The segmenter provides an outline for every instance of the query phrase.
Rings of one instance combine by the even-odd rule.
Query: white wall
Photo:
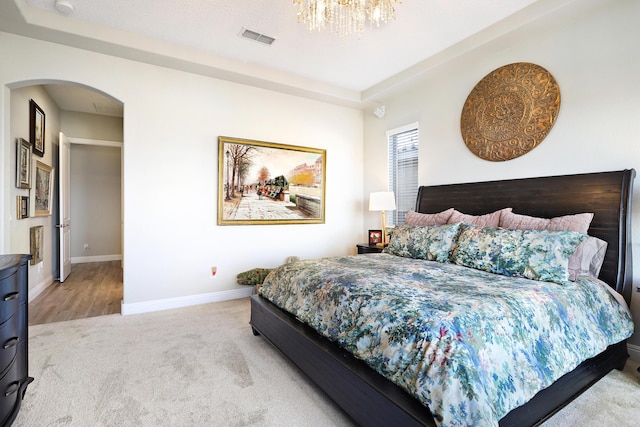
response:
[[[640,155],[637,126],[640,115],[640,58],[636,45],[640,37],[640,1],[581,1],[561,10],[554,16],[533,23],[437,67],[412,84],[379,100],[386,105],[386,116],[381,121],[368,112],[365,116],[365,164],[383,164],[386,160],[385,131],[417,120],[420,126],[419,183],[423,185],[602,171],[634,168],[640,173]],[[545,68],[557,79],[561,93],[561,105],[557,122],[545,140],[531,152],[519,158],[504,162],[489,162],[476,157],[466,147],[460,133],[460,115],[467,95],[483,77],[496,68],[513,62],[533,62]],[[640,178],[635,181],[633,212],[633,250],[635,288],[640,281]],[[385,171],[366,168],[365,173],[364,195],[386,185]],[[632,305],[637,331],[640,330],[640,294],[634,291]],[[376,225],[377,217],[365,211],[365,229]],[[636,333],[631,342],[640,346],[640,334]]]
[[[254,267],[273,267],[281,264],[287,256],[296,255],[305,258],[355,253],[355,245],[361,239],[363,196],[363,131],[361,111],[240,85],[12,35],[0,32],[0,49],[3,53],[3,65],[0,70],[0,87],[4,88],[0,105],[0,120],[8,120],[10,88],[42,83],[47,80],[75,82],[103,91],[124,103],[123,177],[124,181],[124,306],[130,312],[152,310],[172,304],[183,305],[215,298],[214,292],[226,295],[249,291],[235,284],[235,274]],[[309,225],[217,226],[217,138],[222,135],[327,149],[326,202],[326,224]],[[4,235],[12,234],[10,210],[4,206],[2,222]],[[6,236],[2,236],[4,254],[14,250]],[[11,137],[3,130],[1,143],[6,147]],[[218,266],[217,277],[210,279],[210,266]],[[7,154],[2,160],[3,168],[10,164]]]

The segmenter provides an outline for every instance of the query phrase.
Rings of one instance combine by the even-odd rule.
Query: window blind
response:
[[[397,209],[390,216],[394,225],[398,225],[403,224],[407,212],[414,209],[418,190],[418,157],[419,137],[418,124],[416,123],[387,132],[389,156],[389,163],[388,167],[389,173],[389,189],[395,193]]]

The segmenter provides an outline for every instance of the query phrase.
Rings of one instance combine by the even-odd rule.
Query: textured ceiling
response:
[[[26,35],[172,67],[290,93],[354,105],[375,97],[388,83],[407,78],[408,69],[417,74],[425,63],[433,67],[435,58],[448,50],[472,48],[471,39],[481,43],[540,16],[570,0],[404,0],[396,5],[396,20],[376,28],[367,28],[361,38],[353,36],[344,41],[330,32],[310,32],[295,20],[297,9],[291,0],[66,0],[74,6],[74,12],[66,16],[55,9],[56,0],[3,0],[0,4],[0,30]],[[276,38],[275,44],[269,46],[239,37],[243,27]]]

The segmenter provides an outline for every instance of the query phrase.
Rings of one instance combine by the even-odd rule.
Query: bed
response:
[[[508,207],[519,214],[542,218],[556,218],[583,212],[594,213],[588,231],[589,235],[607,242],[606,250],[598,278],[630,303],[632,285],[630,212],[634,169],[620,171],[420,187],[415,210],[419,213],[439,213],[454,207],[458,211],[471,215],[482,215]],[[443,423],[441,414],[434,415],[423,403],[346,350],[347,346],[331,341],[297,318],[257,293],[251,297],[251,325],[255,334],[263,336],[284,354],[324,391],[359,425],[420,425],[435,426]],[[574,369],[558,378],[521,404],[499,418],[499,425],[539,425],[613,369],[622,369],[628,356],[625,338],[610,344],[606,349],[579,363]],[[353,262],[362,263],[373,262],[374,255],[353,255]],[[390,254],[379,254],[379,258],[390,257]],[[405,262],[415,263],[414,259],[408,258]],[[566,349],[558,349],[558,355]]]

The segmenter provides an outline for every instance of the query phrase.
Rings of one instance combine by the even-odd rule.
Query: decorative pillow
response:
[[[241,285],[251,285],[249,286],[257,285],[261,285],[266,277],[272,269],[266,268],[256,268],[237,274],[237,283]]]
[[[512,213],[508,212],[501,216],[500,227],[515,229],[554,230],[565,230],[578,232],[586,234],[594,215],[593,213],[583,213],[552,218],[541,218]],[[569,258],[569,280],[575,281],[579,275],[589,275],[596,278],[598,277],[604,258],[606,252],[607,242],[590,236],[577,247],[575,253]]]
[[[499,225],[501,216],[506,213],[511,212],[512,208],[506,208],[484,215],[477,216],[465,214],[454,209],[454,211],[448,221],[448,223],[466,222],[466,223],[479,226],[492,227],[498,227]]]
[[[563,284],[569,280],[568,262],[570,257],[575,251],[578,245],[587,237],[585,234],[569,231],[531,230],[517,230],[489,227],[481,227],[464,224],[459,235],[457,244],[452,256],[452,262],[461,265],[502,275],[528,278],[534,280],[554,282]]]
[[[451,208],[446,210],[439,213],[429,214],[419,213],[410,210],[406,213],[404,225],[417,226],[439,225],[446,224],[453,213],[455,208]]]
[[[574,253],[569,259],[568,267],[569,271],[569,280],[574,281],[581,275],[585,275],[598,278],[605,257],[607,246],[607,242],[592,236],[589,236],[579,244]]]
[[[427,226],[403,226],[397,227],[392,236],[388,247],[384,249],[384,252],[397,256],[413,258],[442,262],[448,262],[462,224],[458,223],[455,224],[431,225]]]
[[[548,219],[516,214],[510,211],[503,214],[500,218],[500,227],[513,229],[548,230],[566,230],[578,232],[586,234],[594,215],[593,213],[584,213],[562,216]]]

